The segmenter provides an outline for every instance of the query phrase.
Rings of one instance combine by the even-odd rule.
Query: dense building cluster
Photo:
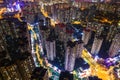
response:
[[[3,19],[0,21],[1,27],[0,25],[1,29],[1,49],[0,54],[1,52],[0,57],[1,57],[0,59],[1,65],[0,70],[3,76],[3,79],[5,80],[18,79],[18,80],[30,78],[31,77],[30,73],[31,74],[35,66],[33,60],[33,58],[31,56],[31,47],[29,41],[30,43],[29,38],[29,34],[27,28],[27,23],[25,22],[21,22],[16,18],[6,18],[8,19]],[[10,70],[12,71],[9,71]]]
[[[115,0],[40,0],[0,0],[0,80],[80,80],[105,80],[109,79],[110,80],[116,80],[120,79],[120,22],[120,16],[119,11],[120,13],[119,1]]]

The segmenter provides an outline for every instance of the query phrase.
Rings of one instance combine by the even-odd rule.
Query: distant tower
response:
[[[82,39],[85,45],[87,45],[89,40],[91,36],[91,31],[87,29],[86,28],[83,32],[83,34]]]
[[[120,51],[120,33],[118,33],[118,35],[117,33],[113,39],[111,46],[109,50],[109,56],[112,57],[116,55],[117,54],[118,54],[119,49]]]
[[[99,37],[95,37],[94,40],[91,51],[92,54],[98,54],[100,50],[103,40],[103,38]]]
[[[72,71],[74,68],[75,63],[76,55],[77,50],[75,49],[77,49],[74,42],[70,41],[68,41],[67,44],[65,56],[65,70],[70,71]]]

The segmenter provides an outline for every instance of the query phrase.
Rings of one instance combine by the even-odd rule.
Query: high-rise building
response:
[[[11,35],[13,37],[17,36],[15,29],[15,23],[9,20],[18,20],[13,18],[11,19],[1,19],[0,21],[1,27],[0,28],[2,35],[2,37],[5,37],[5,35]]]
[[[21,22],[16,18],[12,18],[13,17],[9,18],[6,18],[1,20],[0,22],[1,26],[0,27],[1,33],[0,37],[2,38],[0,41],[3,43],[0,46],[1,47],[0,56],[3,58],[0,61],[1,63],[1,61],[5,63],[3,63],[1,64],[5,64],[5,67],[1,67],[0,66],[1,70],[5,70],[7,71],[6,75],[4,72],[5,75],[2,76],[4,76],[8,75],[8,77],[4,79],[7,80],[29,80],[31,76],[31,74],[33,70],[35,67],[34,62],[31,56],[31,52],[30,39],[29,33],[27,29],[27,23],[25,22]],[[7,59],[5,58],[12,60],[10,61],[9,62],[4,62],[4,60],[5,59]],[[10,62],[13,61],[15,62],[13,63],[14,62]],[[10,79],[7,79],[8,78]]]
[[[22,78],[19,72],[17,65],[13,63],[13,62],[8,59],[5,59],[1,61],[0,66],[0,72],[2,76],[3,80],[22,80]]]
[[[51,28],[49,32],[51,33],[46,33],[47,35],[44,34],[43,36],[45,36],[44,40],[46,52],[47,52],[46,55],[47,53],[47,58],[52,61],[53,61],[56,56],[56,40],[55,42],[56,37],[54,29]]]
[[[95,37],[94,40],[91,51],[92,54],[98,54],[100,50],[103,40],[103,38],[101,37]]]
[[[31,78],[30,80],[49,80],[49,78],[47,69],[46,69],[42,67],[36,67],[32,73]]]
[[[59,80],[73,80],[73,74],[69,73],[71,72],[66,71],[62,71],[60,74]]]
[[[40,15],[36,15],[40,12],[40,6],[38,1],[40,0],[34,1],[36,0],[23,0],[25,3],[22,3],[26,5],[23,6],[22,4],[22,13],[21,11],[22,16],[23,16],[28,20],[26,21],[32,24],[37,21],[35,20],[41,17],[38,16]],[[28,2],[26,2],[26,1],[27,1]]]
[[[2,30],[0,31],[0,61],[6,57],[9,57],[9,55],[7,54],[7,52],[6,52],[6,42],[4,42],[4,36],[3,35],[5,35],[3,34]],[[1,28],[1,26],[0,27]],[[8,56],[7,56],[8,55]]]
[[[72,71],[74,68],[75,63],[76,55],[77,50],[75,49],[77,49],[76,46],[75,42],[69,41],[68,40],[67,45],[65,55],[65,70],[70,71]]]
[[[5,55],[4,53],[6,53],[7,58],[9,56],[10,59],[10,55],[9,52],[10,54],[9,50],[12,50],[13,47],[14,49],[13,44],[14,46],[13,41],[16,41],[15,40],[15,38],[18,37],[17,32],[16,25],[15,27],[15,22],[9,21],[11,20],[15,20],[17,23],[18,20],[14,18],[10,18],[6,19],[1,19],[0,21],[0,25],[1,23],[0,28],[1,31],[0,34],[1,32],[0,36],[1,40],[0,41],[1,45],[0,43],[1,47],[0,45],[1,50],[0,48],[1,52],[1,56],[2,54]],[[12,49],[8,49],[8,47],[10,48]],[[2,56],[2,58],[3,58],[3,57]],[[14,40],[13,40],[13,39],[14,39]]]
[[[76,58],[80,58],[82,51],[84,48],[84,44],[82,40],[77,40],[79,41],[67,41],[67,45],[65,55],[65,70],[70,71],[72,71],[74,69],[75,61]]]
[[[40,26],[39,30],[40,29],[41,38],[41,42],[44,49],[47,48],[45,46],[45,42],[48,37],[50,33],[50,29],[48,27],[44,26]]]
[[[83,32],[83,34],[82,39],[85,45],[87,45],[88,42],[91,37],[91,31],[87,29],[86,28]]]
[[[116,55],[116,53],[117,55],[120,49],[120,33],[118,33],[118,35],[117,33],[113,39],[112,43],[109,50],[109,56],[112,57]]]
[[[19,45],[22,51],[25,51],[23,52],[27,51],[31,52],[31,48],[30,37],[29,31],[27,29],[27,23],[25,22],[21,22],[21,23],[16,29],[17,34],[18,36],[18,40],[20,45]]]
[[[48,60],[49,60],[53,61],[56,56],[56,51],[55,40],[52,41],[48,40],[45,42],[46,46],[47,56]]]
[[[24,55],[20,55],[18,58],[18,60],[16,60],[16,64],[18,65],[18,68],[20,72],[23,79],[26,80],[30,80],[32,72],[33,71],[35,67],[33,59],[30,54],[31,53],[26,53],[28,52],[24,53],[22,54]]]
[[[114,38],[116,31],[117,33],[117,28],[112,25],[111,27],[110,25],[109,33],[108,31],[107,38],[106,39],[110,41],[112,41],[113,37]]]
[[[76,54],[76,58],[79,58],[81,55],[82,51],[84,48],[84,42],[81,40],[77,41],[76,42],[76,46],[77,50]]]

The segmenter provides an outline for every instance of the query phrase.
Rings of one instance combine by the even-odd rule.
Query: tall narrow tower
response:
[[[98,54],[100,50],[103,40],[103,38],[99,37],[95,37],[94,40],[91,51],[92,54]]]
[[[82,39],[85,45],[87,44],[91,36],[91,31],[87,29],[86,28],[83,32],[83,34]]]
[[[117,54],[118,54],[119,49],[120,51],[120,33],[119,33],[117,34],[116,34],[112,42],[111,46],[109,50],[109,56],[112,57],[116,55]]]
[[[45,42],[45,46],[47,53],[47,58],[52,61],[53,61],[56,56],[56,42],[55,41],[56,37],[54,32],[55,32],[53,28],[52,30],[51,28],[50,33],[48,37]]]
[[[75,45],[75,42],[69,41],[68,40],[67,45],[65,56],[65,70],[70,71],[72,71],[74,68],[75,63],[76,55],[77,50],[75,49],[77,49]]]
[[[77,41],[76,42],[76,48],[77,48],[76,52],[77,50],[76,54],[76,58],[79,58],[81,55],[82,51],[84,48],[84,42],[81,40]]]
[[[51,41],[52,40],[47,40],[45,43],[46,50],[47,52],[47,56],[48,60],[49,60],[53,61],[56,56],[56,50],[55,52],[56,49],[55,44],[55,40]]]

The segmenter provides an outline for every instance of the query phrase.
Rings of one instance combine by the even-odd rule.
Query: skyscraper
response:
[[[91,51],[92,54],[98,54],[100,50],[103,40],[103,38],[101,37],[95,37],[94,40]]]
[[[55,40],[52,41],[48,40],[46,42],[45,40],[45,45],[47,53],[47,56],[48,60],[49,60],[53,61],[56,56],[56,51]]]
[[[49,35],[47,37],[46,35],[45,42],[45,47],[47,54],[47,58],[52,61],[53,61],[56,56],[56,40],[55,42],[56,39],[55,30],[51,28],[50,31],[50,33],[46,33]],[[44,35],[43,34],[43,36],[44,36]]]
[[[77,48],[76,52],[77,50],[76,54],[76,58],[79,58],[81,55],[82,51],[84,48],[84,42],[81,40],[77,41],[76,42],[76,48]]]
[[[76,52],[77,52],[76,48],[75,44],[76,46],[75,42],[69,41],[68,40],[67,45],[65,55],[65,70],[70,71],[72,71],[74,68],[76,56]]]
[[[112,57],[116,55],[117,54],[118,54],[119,49],[120,51],[120,33],[116,34],[112,41],[111,48],[110,46],[109,52],[109,56]]]
[[[86,28],[83,32],[83,34],[82,39],[85,45],[87,45],[88,42],[91,37],[91,31],[87,29]]]

